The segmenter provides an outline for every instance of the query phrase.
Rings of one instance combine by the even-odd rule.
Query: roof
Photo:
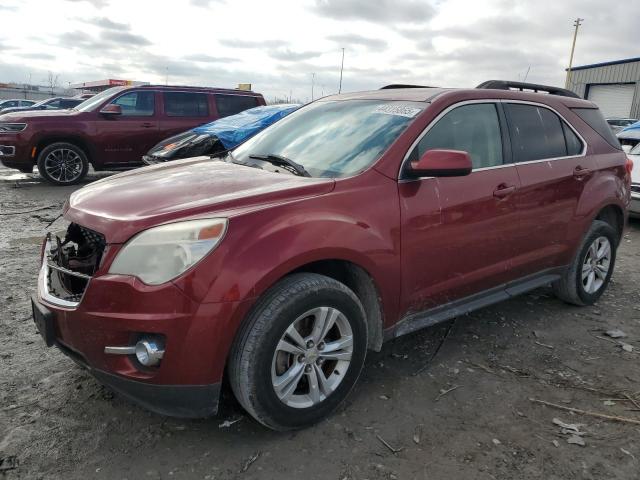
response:
[[[377,100],[419,101],[424,102],[429,101],[440,94],[451,89],[439,88],[432,88],[426,87],[424,88],[398,88],[356,92],[347,93],[332,95],[323,98],[320,100],[362,100],[366,99]]]
[[[593,64],[579,66],[570,68],[573,71],[587,69],[613,65],[624,64],[629,63],[640,62],[640,57],[636,57],[632,58],[624,59],[612,61]],[[569,69],[564,69],[567,70]]]

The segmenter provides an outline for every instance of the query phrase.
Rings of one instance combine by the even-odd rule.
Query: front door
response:
[[[429,149],[450,149],[467,151],[472,158],[473,170],[469,176],[399,180],[402,222],[402,299],[405,314],[418,312],[497,287],[513,279],[511,263],[514,252],[512,241],[518,234],[519,220],[513,197],[520,185],[515,167],[508,162],[507,152],[503,147],[504,123],[499,107],[494,103],[469,103],[449,109],[429,128],[410,155],[410,159],[417,158]]]
[[[158,138],[158,121],[156,111],[155,92],[141,90],[128,92],[116,98],[112,103],[120,106],[122,110],[122,115],[98,115],[96,127],[99,139],[96,143],[96,149],[100,159],[99,163],[107,167],[112,166],[117,168],[142,163],[141,157],[162,138]]]

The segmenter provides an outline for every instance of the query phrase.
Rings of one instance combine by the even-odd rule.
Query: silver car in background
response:
[[[632,170],[631,203],[629,210],[630,217],[636,218],[640,218],[640,143],[637,143],[627,154],[634,163],[634,167]]]

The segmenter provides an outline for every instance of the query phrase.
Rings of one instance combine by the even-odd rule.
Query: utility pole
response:
[[[313,103],[314,99],[314,91],[315,75],[317,74],[313,73],[312,72],[311,92],[311,100]]]
[[[573,24],[575,28],[573,38],[572,46],[570,56],[569,66],[567,72],[566,80],[565,84],[565,88],[569,89],[571,83],[572,65],[575,48],[578,30],[584,20],[581,18],[577,18]]]
[[[345,48],[343,46],[342,51],[342,57],[340,73],[339,90],[338,94],[339,93],[341,93],[342,80],[343,76],[344,57],[345,52]]]

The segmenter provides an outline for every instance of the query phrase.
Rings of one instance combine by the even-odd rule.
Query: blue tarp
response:
[[[618,133],[628,132],[634,130],[640,130],[640,121],[627,126]]]
[[[215,135],[220,141],[226,149],[231,149],[253,135],[300,107],[297,103],[280,105],[262,106],[249,109],[235,115],[229,116],[195,128],[192,131],[198,134],[206,134]]]

